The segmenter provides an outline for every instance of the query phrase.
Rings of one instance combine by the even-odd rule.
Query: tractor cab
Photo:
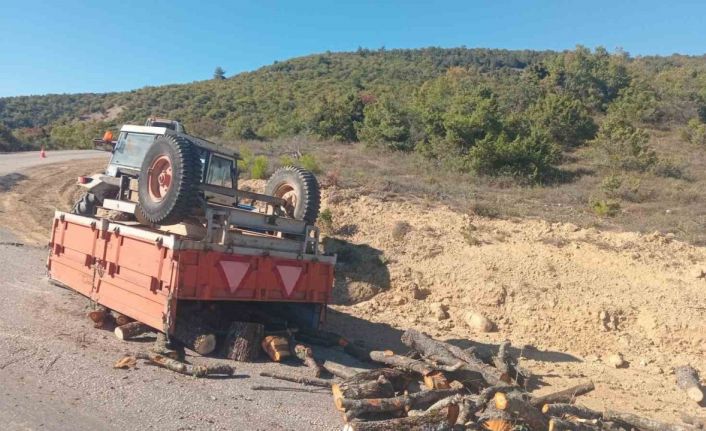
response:
[[[186,134],[183,127],[178,121],[150,117],[143,126],[126,124],[121,127],[117,140],[113,141],[112,132],[106,132],[102,140],[95,140],[96,147],[112,151],[112,156],[104,174],[81,178],[79,183],[89,190],[73,208],[76,213],[82,215],[94,215],[99,207],[126,213],[140,223],[154,226],[179,224],[185,221],[199,220],[198,224],[211,225],[211,215],[217,213],[237,220],[231,225],[246,226],[256,232],[279,231],[288,236],[294,235],[303,236],[316,221],[320,206],[320,193],[318,183],[312,173],[297,167],[284,167],[275,172],[267,183],[263,194],[238,189],[237,152],[204,139]],[[267,223],[252,223],[244,211],[258,211],[269,217]],[[284,224],[292,225],[282,231]],[[295,219],[290,222],[284,219]]]

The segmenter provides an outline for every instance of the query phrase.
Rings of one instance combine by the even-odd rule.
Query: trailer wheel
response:
[[[290,166],[280,168],[274,172],[268,181],[265,187],[265,194],[282,198],[289,204],[284,208],[287,215],[295,219],[303,220],[310,224],[314,224],[318,216],[320,208],[320,192],[319,185],[314,175],[309,171],[301,168]]]
[[[86,192],[77,200],[72,208],[71,213],[84,216],[92,216],[96,214],[96,208],[97,200],[96,196],[92,193]]]
[[[200,183],[202,168],[199,156],[191,142],[180,136],[165,135],[157,137],[152,145],[148,150],[143,161],[138,182],[138,195],[140,216],[151,223],[164,225],[177,224],[189,215],[198,203],[198,184]]]

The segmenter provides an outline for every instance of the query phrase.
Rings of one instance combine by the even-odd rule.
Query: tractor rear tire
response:
[[[292,218],[305,221],[309,224],[313,225],[316,221],[318,217],[320,208],[320,190],[319,185],[314,175],[309,171],[301,168],[290,166],[280,168],[274,172],[266,184],[264,193],[268,195],[283,198],[291,204],[285,210],[288,216]]]
[[[178,136],[165,135],[157,137],[145,155],[138,180],[138,209],[140,217],[153,224],[164,225],[177,224],[190,215],[199,204],[199,190],[198,186],[201,182],[202,166],[199,156],[193,144],[188,139]]]

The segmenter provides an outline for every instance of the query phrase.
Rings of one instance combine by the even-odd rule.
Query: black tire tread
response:
[[[192,143],[186,138],[176,135],[165,135],[158,138],[166,138],[175,149],[177,157],[183,168],[183,174],[177,184],[173,184],[177,190],[177,197],[162,208],[157,211],[148,211],[140,203],[137,210],[141,212],[141,216],[151,223],[165,225],[169,225],[179,223],[193,212],[194,207],[199,205],[199,187],[202,169],[200,159]],[[144,160],[140,176],[146,175],[146,168],[152,161]],[[138,200],[142,201],[143,197],[141,192]]]
[[[306,198],[304,204],[304,209],[303,213],[299,219],[303,220],[312,225],[315,224],[319,214],[321,203],[321,197],[319,184],[313,173],[303,168],[292,166],[285,166],[276,170],[272,175],[268,181],[265,188],[265,194],[269,195],[273,195],[276,186],[282,183],[282,179],[291,178],[295,178],[300,183]]]

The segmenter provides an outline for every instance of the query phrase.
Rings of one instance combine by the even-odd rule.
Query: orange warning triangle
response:
[[[285,289],[287,296],[291,296],[291,294],[300,278],[302,272],[302,268],[297,266],[291,266],[279,265],[276,267],[279,274]]]
[[[247,274],[250,266],[250,262],[230,261],[221,261],[220,264],[229,286],[231,292],[235,292],[240,286],[243,280]]]

